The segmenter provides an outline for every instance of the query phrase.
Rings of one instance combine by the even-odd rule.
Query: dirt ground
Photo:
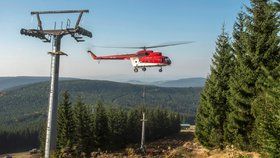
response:
[[[194,134],[195,126],[190,126],[192,127],[186,130],[182,130],[179,134],[162,139],[152,142],[147,143],[146,148],[146,154],[142,154],[142,152],[135,146],[129,147],[122,151],[113,153],[92,153],[92,157],[101,158],[124,158],[122,157],[129,158],[240,158],[244,157],[249,158],[259,158],[260,154],[253,152],[243,152],[235,149],[231,147],[228,147],[224,150],[209,150],[203,147],[198,143],[194,139]],[[39,155],[30,155],[29,152],[25,152],[21,153],[8,154],[15,158],[39,158]],[[0,158],[4,157],[4,155],[0,156]]]
[[[8,154],[0,155],[0,158],[6,158],[8,155],[12,157],[13,158],[40,158],[40,155],[39,154],[35,154],[31,155],[30,154],[29,152],[23,152],[19,153],[14,153]]]
[[[101,154],[96,157],[101,158],[109,158],[113,157],[117,158],[121,157],[134,158],[191,158],[240,158],[244,157],[249,158],[259,158],[260,154],[253,152],[243,152],[229,147],[224,150],[209,150],[205,148],[198,143],[194,139],[194,134],[195,126],[190,126],[192,127],[186,130],[182,130],[179,134],[153,142],[147,143],[146,148],[146,154],[142,155],[134,148],[128,148],[123,152],[121,153]]]
[[[194,136],[195,126],[192,126],[191,128],[185,131],[182,131],[181,134],[185,134],[186,138],[183,145],[173,149],[172,150],[165,153],[163,157],[172,158],[181,158],[179,157],[186,158],[239,158],[243,157],[250,158],[259,158],[260,154],[253,152],[245,152],[235,149],[232,147],[227,147],[226,149],[222,150],[209,150],[205,148],[196,141],[194,140]],[[187,135],[191,135],[191,137],[189,136]]]
[[[198,143],[194,140],[194,136],[195,126],[190,126],[192,127],[186,130],[182,130],[179,134],[159,140],[153,142],[147,143],[146,148],[146,154],[144,155],[139,152],[135,147],[128,148],[124,151],[117,153],[111,153],[109,154],[103,153],[93,156],[100,158],[112,158],[110,157],[119,158],[123,157],[130,158],[244,158],[258,158],[261,156],[257,153],[253,152],[243,152],[229,147],[224,150],[209,150],[205,148]]]

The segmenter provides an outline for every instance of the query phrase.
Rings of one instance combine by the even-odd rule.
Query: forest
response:
[[[146,140],[149,141],[158,139],[180,132],[180,114],[158,108],[151,109],[144,106],[138,107],[140,108],[129,109],[114,107],[109,107],[105,108],[102,102],[98,102],[94,107],[86,105],[79,96],[75,102],[76,103],[71,103],[69,98],[70,96],[67,90],[63,95],[63,100],[59,106],[58,111],[58,117],[57,121],[58,125],[57,144],[57,148],[56,155],[59,157],[89,157],[90,153],[94,151],[112,151],[121,149],[125,147],[129,144],[139,143],[141,139],[141,124],[142,112],[145,112],[147,116],[146,135]],[[41,150],[43,153],[44,149],[45,132],[43,129],[41,136]]]
[[[105,103],[100,101],[93,104],[86,104],[81,96],[77,96],[76,98],[70,97],[70,95],[67,91],[62,94],[61,102],[58,109],[58,121],[57,154],[60,155],[66,154],[78,157],[78,155],[83,154],[89,155],[93,151],[101,150],[112,151],[124,148],[126,145],[138,143],[140,142],[141,130],[141,124],[142,112],[145,111],[148,120],[146,126],[146,140],[150,141],[162,138],[166,136],[180,132],[180,121],[182,117],[178,112],[173,112],[169,110],[164,110],[159,107],[142,106],[128,107],[106,105]],[[40,146],[41,151],[44,152],[45,128],[44,119],[28,127],[29,128],[18,127],[1,128],[0,133],[0,153],[14,152],[28,150]]]
[[[202,145],[210,149],[223,149],[228,146],[232,146],[245,151],[256,151],[261,153],[265,157],[280,157],[280,65],[279,10],[280,8],[279,1],[261,0],[251,0],[251,5],[241,10],[237,16],[233,29],[232,37],[227,33],[223,25],[222,32],[218,37],[216,44],[216,50],[212,59],[211,72],[208,77],[200,98],[196,119],[196,136]]]
[[[61,81],[59,90],[61,95],[63,90],[68,90],[71,94],[73,99],[81,95],[85,103],[93,105],[100,101],[104,102],[106,106],[120,106],[128,108],[132,108],[138,106],[143,103],[143,90],[145,87],[145,101],[148,106],[166,108],[178,112],[188,114],[188,121],[194,124],[194,120],[196,108],[199,98],[201,87],[193,88],[166,88],[153,86],[137,85],[106,81],[84,80],[70,80],[68,81]],[[38,128],[41,122],[46,119],[48,101],[49,83],[47,82],[43,82],[7,90],[3,92],[3,96],[0,96],[0,109],[1,107],[0,116],[0,128],[15,130],[18,128],[24,129],[29,128]]]

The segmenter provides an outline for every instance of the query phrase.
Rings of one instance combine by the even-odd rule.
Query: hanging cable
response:
[[[142,124],[141,140],[140,150],[145,154],[146,153],[145,140],[145,123],[147,120],[145,116],[145,114],[146,108],[145,110],[146,104],[146,85],[144,82],[143,87],[142,95],[143,99],[142,112],[142,120],[141,118]],[[146,82],[146,80],[145,71],[144,72],[144,79]]]
[[[146,83],[143,84],[142,95],[143,103],[141,104],[143,104],[142,108],[144,111],[146,104]],[[144,70],[143,74],[144,72],[144,81],[146,81],[146,74]]]

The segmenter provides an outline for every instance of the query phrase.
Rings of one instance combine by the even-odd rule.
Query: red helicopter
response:
[[[114,55],[104,56],[96,56],[92,51],[88,51],[93,59],[96,60],[130,60],[134,68],[134,72],[138,72],[138,68],[142,68],[142,71],[146,71],[147,66],[148,67],[160,67],[159,72],[163,72],[162,67],[164,66],[168,66],[172,63],[169,57],[165,56],[160,52],[151,50],[146,50],[148,49],[155,48],[172,46],[186,44],[193,43],[190,41],[186,42],[180,42],[168,44],[164,44],[151,46],[135,47],[113,47],[101,46],[97,46],[95,47],[110,48],[116,48],[135,49],[140,49],[142,50],[135,52],[137,53],[129,54]]]

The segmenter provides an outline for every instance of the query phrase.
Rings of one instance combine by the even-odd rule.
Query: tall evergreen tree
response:
[[[97,148],[103,149],[103,150],[107,148],[109,143],[109,132],[108,121],[108,117],[106,111],[101,102],[98,102],[96,107],[95,110],[94,129],[95,139],[96,143],[95,143]]]
[[[127,137],[129,143],[136,143],[140,141],[141,137],[141,121],[140,121],[142,117],[141,110],[139,109],[133,109],[129,111],[128,115],[127,126],[127,131],[128,129],[127,133],[128,135],[127,134],[128,139]]]
[[[262,151],[267,152],[269,153],[270,157],[280,157],[280,102],[280,77],[277,77],[277,79],[273,79],[272,75],[269,75],[269,71],[265,70],[267,74],[267,78],[265,79],[263,83],[262,92],[254,102],[253,105],[258,106],[259,109],[257,118],[256,119],[256,130],[258,143],[261,147]],[[279,65],[276,70],[278,70],[274,73],[278,73],[279,76],[280,74],[280,65]]]
[[[228,99],[230,106],[230,113],[228,114],[228,118],[225,136],[227,141],[237,146],[237,147],[244,148],[249,146],[249,141],[251,138],[251,134],[254,120],[253,116],[251,112],[251,101],[254,96],[253,87],[254,89],[254,83],[252,79],[254,75],[253,71],[249,67],[250,59],[246,51],[245,46],[245,42],[246,28],[247,16],[242,10],[238,15],[236,23],[234,24],[233,37],[234,40],[232,45],[233,47],[233,51],[235,58],[234,63],[234,71],[231,76],[229,82],[230,92],[230,96],[229,94]]]
[[[70,96],[68,92],[66,90],[63,94],[63,100],[60,104],[58,108],[58,121],[57,119],[58,124],[58,128],[57,143],[58,149],[62,149],[63,148],[68,147],[72,148],[74,143],[75,133],[75,125],[73,115],[73,111],[70,100]]]
[[[210,142],[210,138],[209,136],[213,127],[211,123],[211,119],[213,115],[212,112],[212,108],[210,102],[209,104],[209,99],[212,94],[213,96],[213,93],[209,93],[210,91],[210,80],[208,75],[208,77],[203,90],[200,96],[199,106],[197,111],[196,120],[196,125],[195,134],[198,139],[203,146],[209,147],[213,147],[212,143]]]
[[[110,134],[111,149],[119,149],[125,147],[125,146],[127,142],[127,116],[126,112],[118,108],[112,108],[109,110],[108,119],[108,123]]]
[[[258,121],[260,117],[262,117],[265,104],[256,103],[263,93],[262,86],[266,77],[262,67],[269,71],[274,71],[275,67],[279,65],[279,40],[277,34],[279,31],[279,16],[277,19],[275,9],[272,9],[271,4],[269,0],[251,0],[251,8],[247,8],[249,14],[246,15],[245,32],[242,33],[241,39],[236,39],[242,43],[236,45],[243,49],[236,49],[237,60],[237,66],[235,69],[235,73],[231,81],[230,86],[231,95],[229,99],[231,107],[231,112],[229,116],[230,120],[228,126],[229,131],[233,134],[233,142],[238,148],[250,150],[256,148],[260,143],[257,144],[260,134],[257,130],[259,126]],[[278,73],[273,73],[273,77]]]
[[[230,113],[228,117],[228,122],[227,127],[228,133],[227,137],[229,142],[231,142],[237,147],[243,149],[250,150],[254,148],[255,144],[255,140],[252,134],[255,119],[252,113],[252,102],[256,96],[255,84],[257,77],[255,70],[254,63],[252,59],[252,55],[249,49],[249,45],[248,36],[249,36],[248,29],[248,25],[250,18],[247,14],[241,13],[238,18],[237,25],[239,22],[240,27],[234,30],[234,44],[233,42],[234,53],[236,56],[236,63],[235,70],[231,78],[230,83],[230,91],[229,102],[231,109]]]
[[[159,106],[158,108],[154,109],[150,111],[148,111],[144,114],[147,116],[147,120],[148,120],[146,124],[146,135],[147,139],[152,140],[153,140],[161,138],[161,121],[163,120],[159,120],[160,112]]]
[[[89,107],[83,103],[81,97],[78,97],[77,102],[74,107],[74,119],[76,127],[75,133],[76,141],[75,145],[76,147],[76,151],[79,155],[80,154],[83,152],[87,154],[87,155],[93,150],[91,145],[92,145],[91,141],[93,141],[93,138],[91,129],[91,120],[90,116],[91,111]]]
[[[252,8],[248,10],[252,14],[251,21],[248,25],[248,31],[249,33],[248,38],[250,38],[250,50],[252,54],[256,67],[255,71],[258,76],[256,83],[256,97],[252,104],[252,111],[254,115],[255,119],[254,135],[257,139],[257,144],[261,146],[264,150],[269,152],[274,157],[280,157],[280,141],[279,137],[280,127],[276,120],[279,119],[279,106],[280,108],[279,99],[279,94],[280,89],[279,85],[280,71],[280,53],[279,22],[279,13],[276,9],[277,3],[273,3],[267,0],[260,1],[252,0]],[[278,4],[279,7],[279,1]]]
[[[221,36],[220,34],[218,38],[216,44],[216,51],[213,57],[211,69],[211,73],[206,83],[206,89],[202,93],[202,99],[200,103],[200,107],[198,111],[197,118],[197,130],[196,134],[201,142],[205,142],[205,145],[209,147],[216,147],[223,148],[224,142],[224,131],[226,123],[227,116],[227,112],[229,109],[229,105],[227,99],[229,93],[229,89],[228,82],[231,75],[233,71],[233,56],[230,43],[228,34],[225,31],[223,25]],[[203,129],[205,131],[199,131]]]

